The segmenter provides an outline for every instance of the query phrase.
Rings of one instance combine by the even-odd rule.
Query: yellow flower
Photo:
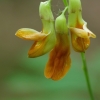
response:
[[[48,52],[55,46],[56,40],[54,25],[54,19],[51,9],[50,1],[45,1],[47,2],[42,2],[40,3],[39,12],[43,26],[43,30],[40,32],[37,31],[33,29],[27,28],[22,28],[17,31],[15,35],[19,37],[20,38],[27,40],[31,40],[35,41],[30,49],[28,53],[29,57],[31,57],[31,58],[40,56]]]
[[[64,13],[66,11],[62,11],[64,12],[59,16],[56,18],[55,24],[55,28],[56,32],[57,42],[54,48],[50,53],[50,57],[45,69],[45,72],[44,73],[47,78],[50,78],[54,80],[58,80],[62,78],[68,71],[70,67],[71,63],[70,54],[70,46],[69,41],[68,30],[66,22],[66,19]]]
[[[80,0],[69,0],[69,12],[68,10],[69,14],[68,19],[70,34],[71,32],[71,37],[72,45],[75,51],[81,52],[85,52],[85,50],[89,47],[90,43],[90,37],[95,38],[96,38],[96,35],[87,28],[87,24],[82,18],[82,11],[81,4]]]

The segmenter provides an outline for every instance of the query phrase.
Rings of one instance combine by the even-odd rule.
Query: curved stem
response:
[[[85,53],[83,52],[82,51],[81,55],[83,63],[83,67],[85,76],[87,83],[88,89],[91,99],[91,100],[95,100],[94,99],[91,88],[89,78],[88,74],[87,65],[85,57]]]
[[[65,8],[62,12],[62,14],[66,14],[65,13],[68,8],[69,7],[65,7]]]

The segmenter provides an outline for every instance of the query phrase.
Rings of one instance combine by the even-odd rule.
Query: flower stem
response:
[[[63,0],[64,5],[67,6],[68,6],[68,4],[67,0]]]
[[[64,15],[65,13],[68,8],[69,7],[65,7],[65,8],[62,12]]]
[[[94,99],[91,88],[89,79],[87,67],[85,55],[84,51],[83,53],[82,51],[81,55],[83,63],[83,68],[86,79],[87,83],[88,90],[91,98],[91,100],[95,100]]]

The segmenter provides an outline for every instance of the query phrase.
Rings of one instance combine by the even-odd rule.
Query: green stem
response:
[[[65,13],[68,8],[69,7],[65,7],[65,8],[62,12],[62,14],[66,14]]]
[[[94,99],[91,88],[88,74],[87,65],[85,57],[85,53],[83,52],[82,51],[81,55],[83,63],[84,74],[85,74],[87,85],[88,89],[91,99],[91,100],[95,100]],[[66,10],[68,6],[68,4],[67,0],[63,0],[63,2],[66,8],[65,9],[63,12],[63,14]]]
[[[95,100],[94,99],[91,88],[89,79],[87,67],[85,55],[84,51],[83,53],[82,51],[81,55],[84,67],[83,65],[83,67],[86,79],[87,83],[88,89],[91,99],[91,100]]]
[[[68,6],[67,0],[63,0],[64,6]]]

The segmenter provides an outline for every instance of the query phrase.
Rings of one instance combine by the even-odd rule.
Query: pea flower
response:
[[[65,16],[64,14],[67,8],[65,8],[65,9],[61,15],[56,18],[55,25],[55,29],[54,26],[54,18],[51,10],[51,6],[50,4],[51,0],[49,0],[45,2],[41,2],[39,7],[39,11],[40,17],[42,21],[43,26],[43,30],[40,32],[37,31],[33,29],[27,28],[22,28],[17,31],[15,35],[19,37],[20,38],[27,40],[31,40],[35,41],[28,53],[29,57],[37,57],[42,55],[50,51],[50,56],[45,69],[44,73],[47,78],[50,78],[54,80],[58,80],[60,79],[66,74],[70,67],[71,62],[70,55],[70,48],[69,41],[68,30]],[[55,33],[56,30],[56,35]]]
[[[56,18],[55,23],[55,28],[57,40],[56,44],[52,51],[50,53],[49,61],[48,61],[46,66],[45,71],[44,73],[47,78],[50,78],[54,80],[58,80],[62,78],[68,71],[70,67],[71,63],[70,54],[70,46],[69,41],[68,30],[65,16],[64,14],[67,8],[65,8],[65,9],[61,15]]]
[[[39,13],[43,26],[43,28],[41,32],[39,32],[33,29],[27,28],[22,28],[17,31],[15,35],[19,37],[20,38],[27,40],[31,40],[34,41],[34,42],[28,53],[28,56],[31,58],[40,56],[48,52],[55,46],[56,40],[54,25],[54,19],[51,9],[50,1],[52,1],[50,0],[49,1],[43,2],[40,3],[39,9]]]
[[[90,43],[90,37],[95,38],[96,38],[96,35],[87,28],[87,22],[84,21],[82,17],[82,11],[81,4],[80,0],[69,0],[69,5],[68,14],[69,12],[68,20],[68,24],[71,35],[71,37],[72,45],[75,51],[81,52],[85,52],[85,50],[89,47]]]

